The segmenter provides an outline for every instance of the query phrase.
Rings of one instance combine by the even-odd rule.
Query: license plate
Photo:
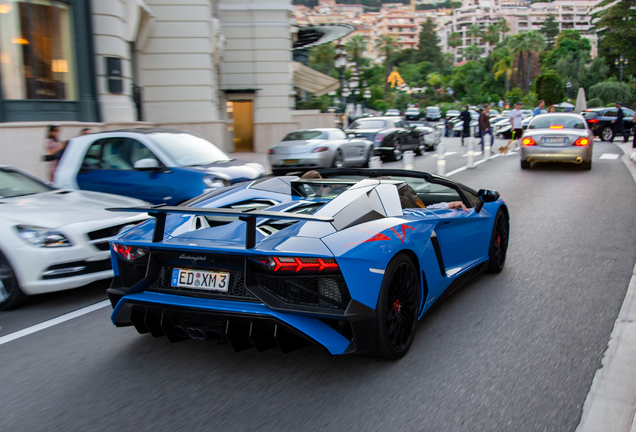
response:
[[[566,143],[567,139],[568,138],[556,137],[551,137],[547,138],[544,138],[544,143],[562,144]]]
[[[285,160],[282,162],[286,165],[295,165],[299,164],[299,160],[297,159],[293,159],[289,160]]]
[[[174,268],[172,273],[171,286],[176,287],[182,287],[206,290],[227,292],[230,281],[230,274],[227,272],[218,272],[190,269],[184,269]]]

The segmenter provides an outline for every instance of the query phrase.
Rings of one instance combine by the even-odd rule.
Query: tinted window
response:
[[[585,111],[581,113],[586,119],[593,119],[597,117],[598,117],[598,113],[593,111]]]
[[[47,185],[23,174],[7,168],[0,168],[0,198],[9,198],[45,192],[49,191],[53,189]]]
[[[406,122],[402,120],[398,120],[400,121],[395,122],[395,127],[399,127],[402,128],[406,127]]]
[[[308,130],[306,131],[298,131],[292,132],[288,134],[284,137],[282,141],[294,141],[300,140],[323,139],[327,139],[327,135],[326,132],[314,130]]]
[[[223,161],[229,161],[233,159],[219,149],[212,143],[202,138],[186,133],[156,133],[149,136],[159,147],[173,159],[178,166],[190,166],[205,165]]]
[[[540,115],[535,117],[529,126],[529,129],[553,128],[576,129],[587,129],[586,123],[583,120],[576,116],[556,115]]]
[[[359,129],[383,129],[386,125],[386,120],[358,120],[351,124],[348,129],[352,130]]]
[[[609,110],[605,112],[604,116],[609,117],[616,117],[617,115],[617,110]]]
[[[141,159],[157,159],[153,153],[144,145],[140,142],[130,138],[114,137],[98,140],[91,145],[88,150],[82,163],[82,169],[101,169],[124,170],[133,170],[135,162]]]
[[[331,139],[334,140],[343,140],[347,138],[345,133],[341,130],[337,130],[330,132]]]

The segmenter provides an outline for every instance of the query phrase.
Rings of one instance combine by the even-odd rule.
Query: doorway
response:
[[[234,145],[235,151],[242,152],[253,152],[253,101],[234,101],[232,102],[234,134]]]

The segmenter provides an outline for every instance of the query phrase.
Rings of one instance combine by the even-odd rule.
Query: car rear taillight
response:
[[[599,120],[597,119],[591,119],[587,120],[588,122],[589,123],[595,124],[599,122]]]
[[[585,146],[589,144],[589,139],[587,138],[578,138],[574,143],[575,146]]]
[[[141,258],[149,253],[149,250],[147,249],[133,247],[116,244],[112,244],[113,250],[119,255],[125,259],[131,261]]]
[[[381,133],[379,133],[375,136],[374,141],[377,142],[381,142],[384,138],[385,135]]]
[[[329,149],[329,147],[319,147],[314,149],[313,148],[312,152],[321,152],[328,151]]]
[[[524,138],[522,142],[524,146],[532,146],[536,144],[535,140],[529,137],[525,138]]]
[[[271,271],[278,272],[286,272],[290,273],[294,272],[311,271],[321,272],[328,271],[338,271],[339,267],[334,258],[319,258],[297,257],[264,257],[262,258],[253,259],[253,261],[266,268]]]
[[[275,154],[275,150],[274,149],[270,149],[269,152],[269,154]]]

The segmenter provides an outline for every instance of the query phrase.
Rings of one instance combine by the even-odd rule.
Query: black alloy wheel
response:
[[[0,251],[0,310],[6,310],[18,306],[24,302],[27,298],[20,288],[15,274],[10,264],[4,255]]]
[[[338,149],[334,157],[333,167],[338,168],[343,168],[344,166],[343,158],[342,153],[340,149]]]
[[[376,331],[376,346],[375,353],[378,357],[390,360],[398,359],[405,355],[413,341],[418,320],[420,297],[420,286],[417,272],[410,258],[401,253],[392,259],[385,272],[377,304]]]
[[[603,128],[600,135],[602,141],[610,141],[612,138],[614,133],[612,128],[609,126],[607,126]]]
[[[506,211],[500,208],[497,213],[495,219],[489,252],[488,272],[493,273],[498,273],[502,271],[505,264],[509,238],[509,219]]]

